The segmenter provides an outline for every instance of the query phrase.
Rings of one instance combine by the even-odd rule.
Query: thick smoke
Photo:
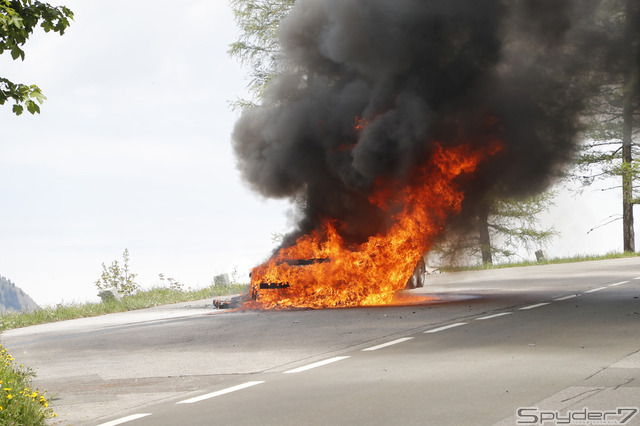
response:
[[[589,91],[588,78],[592,57],[580,50],[588,38],[593,1],[529,0],[298,0],[289,17],[280,26],[284,73],[269,86],[263,105],[243,112],[232,137],[241,172],[253,188],[265,196],[296,199],[302,214],[297,235],[314,229],[323,218],[336,218],[347,225],[342,234],[348,241],[359,242],[387,226],[384,214],[367,200],[374,183],[380,177],[406,178],[410,170],[429,156],[435,142],[445,145],[468,143],[483,145],[494,138],[503,141],[505,149],[482,168],[472,181],[464,183],[467,196],[465,209],[472,214],[475,205],[490,193],[499,196],[529,195],[545,188],[558,175],[574,153],[579,130],[579,115]]]

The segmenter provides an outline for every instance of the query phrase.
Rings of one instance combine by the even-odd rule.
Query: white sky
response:
[[[10,104],[0,108],[0,274],[13,281],[41,305],[96,300],[94,283],[100,276],[101,264],[120,259],[125,247],[130,250],[131,268],[144,288],[157,285],[159,272],[195,288],[210,284],[214,275],[238,268],[242,277],[272,250],[271,234],[288,230],[288,204],[282,201],[267,201],[249,191],[240,180],[230,145],[230,134],[237,116],[228,106],[228,101],[245,95],[246,73],[225,51],[238,34],[226,0],[148,1],[63,0],[75,12],[75,20],[65,35],[35,33],[25,47],[26,61],[13,62],[7,53],[0,58],[0,74],[17,82],[38,84],[48,98],[40,115],[13,116]],[[607,217],[621,212],[618,193],[587,192],[577,200],[564,194],[546,220],[563,234],[546,250],[553,256],[621,251],[621,223],[617,222],[587,235],[587,231]]]

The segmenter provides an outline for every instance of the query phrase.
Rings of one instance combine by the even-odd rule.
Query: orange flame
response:
[[[376,190],[370,201],[390,213],[392,224],[383,235],[374,235],[365,242],[356,246],[347,246],[339,235],[340,223],[330,219],[325,220],[320,229],[298,239],[295,245],[284,249],[266,263],[255,268],[252,273],[251,291],[257,300],[253,306],[270,309],[347,307],[389,304],[395,293],[403,288],[419,259],[432,245],[436,237],[442,232],[447,217],[460,211],[464,194],[453,181],[460,174],[473,172],[483,158],[500,150],[499,143],[492,143],[489,148],[475,151],[468,146],[461,146],[446,150],[437,144],[428,165],[415,170],[410,179],[410,184],[400,189],[396,182],[380,181],[376,183]],[[298,259],[321,259],[325,261],[300,266],[286,262]],[[272,289],[260,289],[260,283],[274,283]]]

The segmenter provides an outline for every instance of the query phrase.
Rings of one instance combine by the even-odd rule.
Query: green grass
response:
[[[34,375],[32,371],[22,365],[18,366],[13,358],[1,344],[0,346],[0,425],[44,425],[46,420],[57,416],[49,406],[49,398],[39,391],[31,388],[30,380]]]
[[[233,284],[227,287],[209,287],[204,289],[184,291],[170,288],[155,288],[145,291],[140,291],[130,296],[123,296],[120,301],[113,301],[105,303],[94,303],[62,305],[40,309],[31,312],[11,313],[0,315],[0,331],[34,325],[84,317],[98,316],[103,314],[128,311],[175,303],[205,299],[223,295],[243,293],[248,291],[248,285]]]
[[[639,257],[640,253],[626,252],[610,252],[603,255],[578,255],[571,257],[547,259],[541,262],[531,261],[511,262],[495,264],[494,265],[488,264],[481,265],[456,267],[451,266],[439,267],[444,272],[454,272],[493,269],[529,266],[552,264],[574,263],[588,261],[592,261],[624,258]]]

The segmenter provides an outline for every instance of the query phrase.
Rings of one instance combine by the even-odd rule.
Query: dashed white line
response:
[[[574,294],[575,295],[570,295],[562,297],[560,297],[553,300],[555,301],[562,301],[572,299],[578,297],[578,295]]]
[[[105,423],[100,424],[99,426],[114,426],[118,425],[132,421],[149,416],[152,414],[150,413],[140,413],[142,414],[138,414],[132,415],[118,419]]]
[[[321,361],[304,366],[291,370],[285,372],[285,374],[290,374],[297,373],[309,370],[315,368],[319,367],[339,361],[349,358],[349,356],[342,356],[340,357],[336,357]]]
[[[384,348],[401,343],[408,341],[413,339],[413,337],[405,337],[407,338],[402,338],[382,344],[364,349],[361,350],[363,351],[373,351]]]
[[[483,317],[477,318],[475,319],[478,320],[486,320],[500,317],[512,314],[512,312],[502,312],[504,313],[499,313]]]
[[[448,325],[425,331],[422,333],[435,333],[453,328],[462,326],[468,324],[465,322],[461,322],[463,323],[456,323]]]
[[[540,303],[519,308],[519,310],[528,310],[537,308],[551,304],[548,302],[543,302],[545,303]]]
[[[190,404],[230,393],[244,389],[255,386],[259,384],[266,383],[263,381],[253,381],[242,384],[211,393],[192,398],[178,402],[177,404]]]
[[[640,276],[635,278],[633,279],[635,280],[640,280]]]
[[[629,281],[622,281],[617,283],[611,284],[607,287],[613,287],[629,283]]]
[[[597,292],[603,290],[604,290],[608,287],[601,287],[593,289],[583,292],[586,294]]]

